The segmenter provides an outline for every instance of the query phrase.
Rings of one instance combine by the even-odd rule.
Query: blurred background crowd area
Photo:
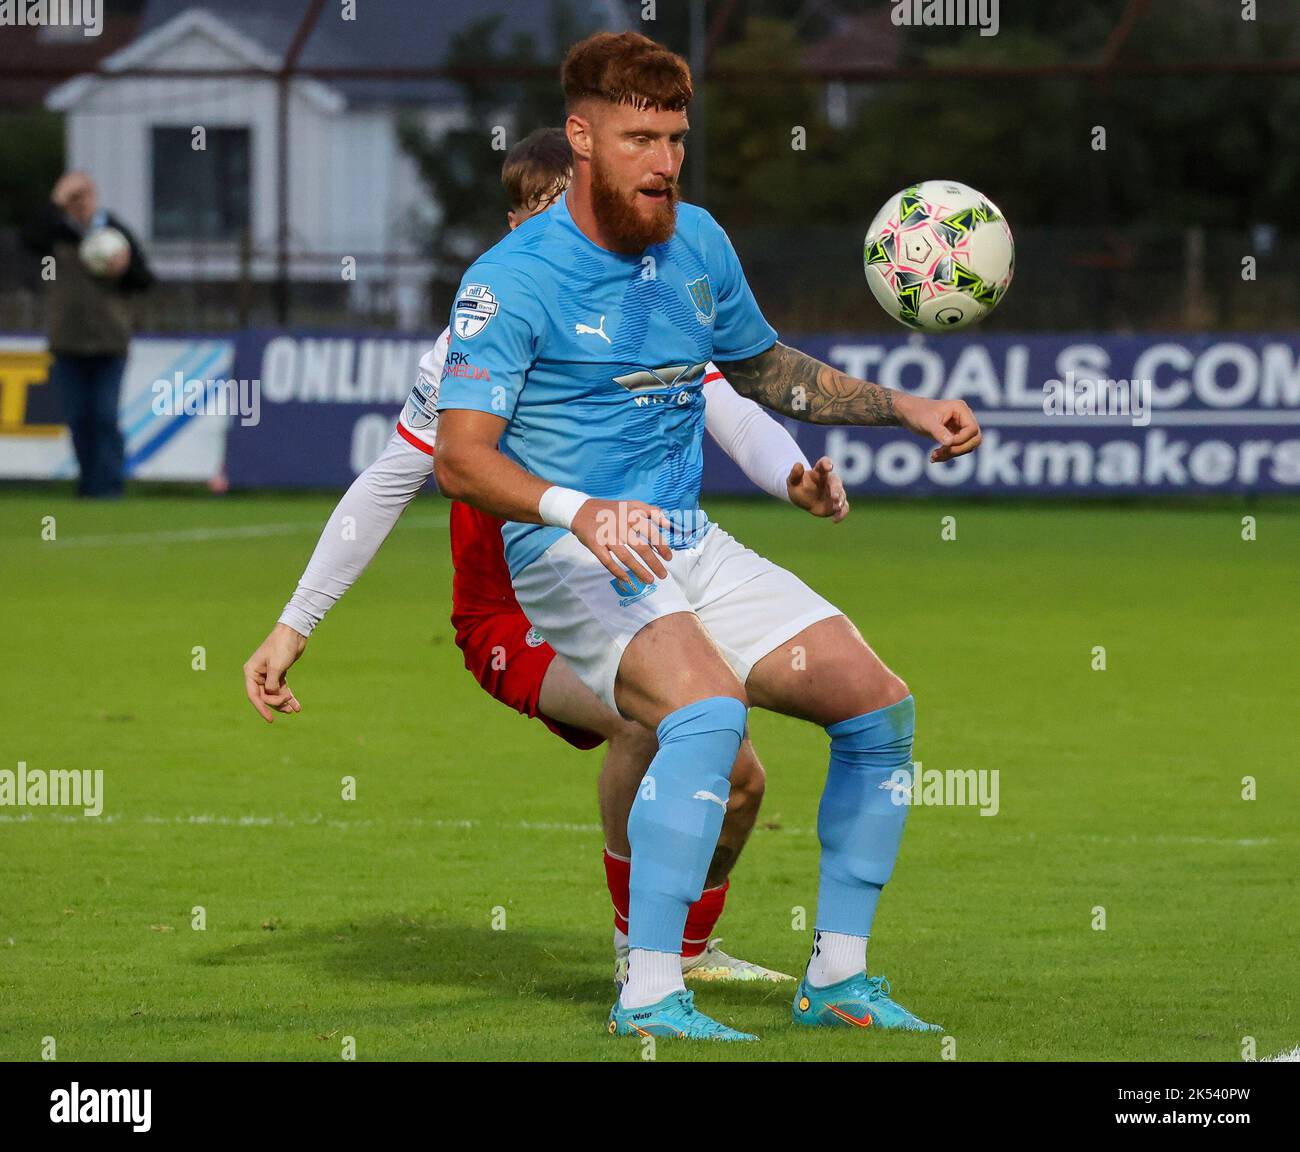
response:
[[[504,149],[535,127],[563,122],[557,65],[569,43],[596,29],[637,29],[688,56],[697,80],[682,195],[710,209],[730,232],[763,308],[777,328],[823,332],[894,327],[864,290],[860,249],[866,225],[890,194],[922,178],[954,178],[979,188],[1003,209],[1018,239],[1017,282],[988,327],[1006,331],[1277,330],[1294,326],[1300,283],[1291,272],[1300,257],[1300,8],[1290,0],[1002,0],[996,36],[965,27],[900,27],[887,0],[358,0],[349,16],[343,0],[105,0],[102,34],[89,38],[76,28],[0,27],[0,331],[37,331],[44,322],[38,263],[23,247],[23,233],[65,168],[85,168],[97,180],[102,200],[144,242],[161,284],[140,305],[141,330],[202,332],[275,323],[429,331],[442,326],[462,270],[506,228],[499,175]]]

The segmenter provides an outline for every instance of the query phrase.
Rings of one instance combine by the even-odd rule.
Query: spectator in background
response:
[[[124,475],[124,440],[118,425],[119,398],[131,333],[130,294],[145,291],[155,280],[138,243],[122,222],[99,207],[97,189],[87,173],[70,170],[60,178],[29,233],[28,242],[40,255],[54,257],[53,278],[48,280],[47,325],[49,349],[53,357],[49,378],[60,395],[79,466],[78,495],[90,497],[116,497],[122,495]],[[113,255],[97,274],[82,261],[79,251],[84,238],[105,227],[118,229],[129,246]]]

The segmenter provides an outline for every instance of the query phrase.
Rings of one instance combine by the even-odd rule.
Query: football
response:
[[[113,261],[120,253],[129,250],[129,243],[123,233],[115,228],[106,226],[95,230],[87,235],[82,241],[79,247],[79,257],[91,273],[96,276],[106,276]]]
[[[1014,269],[1014,240],[999,208],[979,192],[956,181],[932,180],[910,186],[889,200],[873,219],[863,244],[866,279],[876,299],[890,315],[912,328],[924,330],[959,329],[979,321],[997,305],[1009,287]]]

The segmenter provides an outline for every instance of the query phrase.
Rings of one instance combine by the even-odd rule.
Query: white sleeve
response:
[[[424,485],[433,471],[434,457],[430,450],[418,448],[395,430],[380,458],[358,476],[333,511],[297,588],[279,620],[306,637],[368,565],[409,503]]]
[[[810,466],[805,455],[784,427],[755,402],[736,393],[716,366],[710,362],[707,367],[704,383],[706,429],[718,444],[756,486],[776,498],[790,501],[786,480],[795,462]]]

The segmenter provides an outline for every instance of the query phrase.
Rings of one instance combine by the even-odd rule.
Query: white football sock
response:
[[[815,931],[813,950],[807,968],[807,979],[812,986],[822,988],[866,972],[867,938],[831,932]]]
[[[626,1009],[636,1009],[656,1003],[675,991],[684,989],[680,954],[653,951],[645,949],[634,948],[630,951],[628,980],[624,985],[620,997],[620,1005]]]
[[[701,965],[710,954],[707,948],[697,955],[689,959],[684,956],[680,958],[682,972],[686,973]],[[629,937],[615,926],[614,933],[614,945],[616,957],[623,951],[629,951]]]

